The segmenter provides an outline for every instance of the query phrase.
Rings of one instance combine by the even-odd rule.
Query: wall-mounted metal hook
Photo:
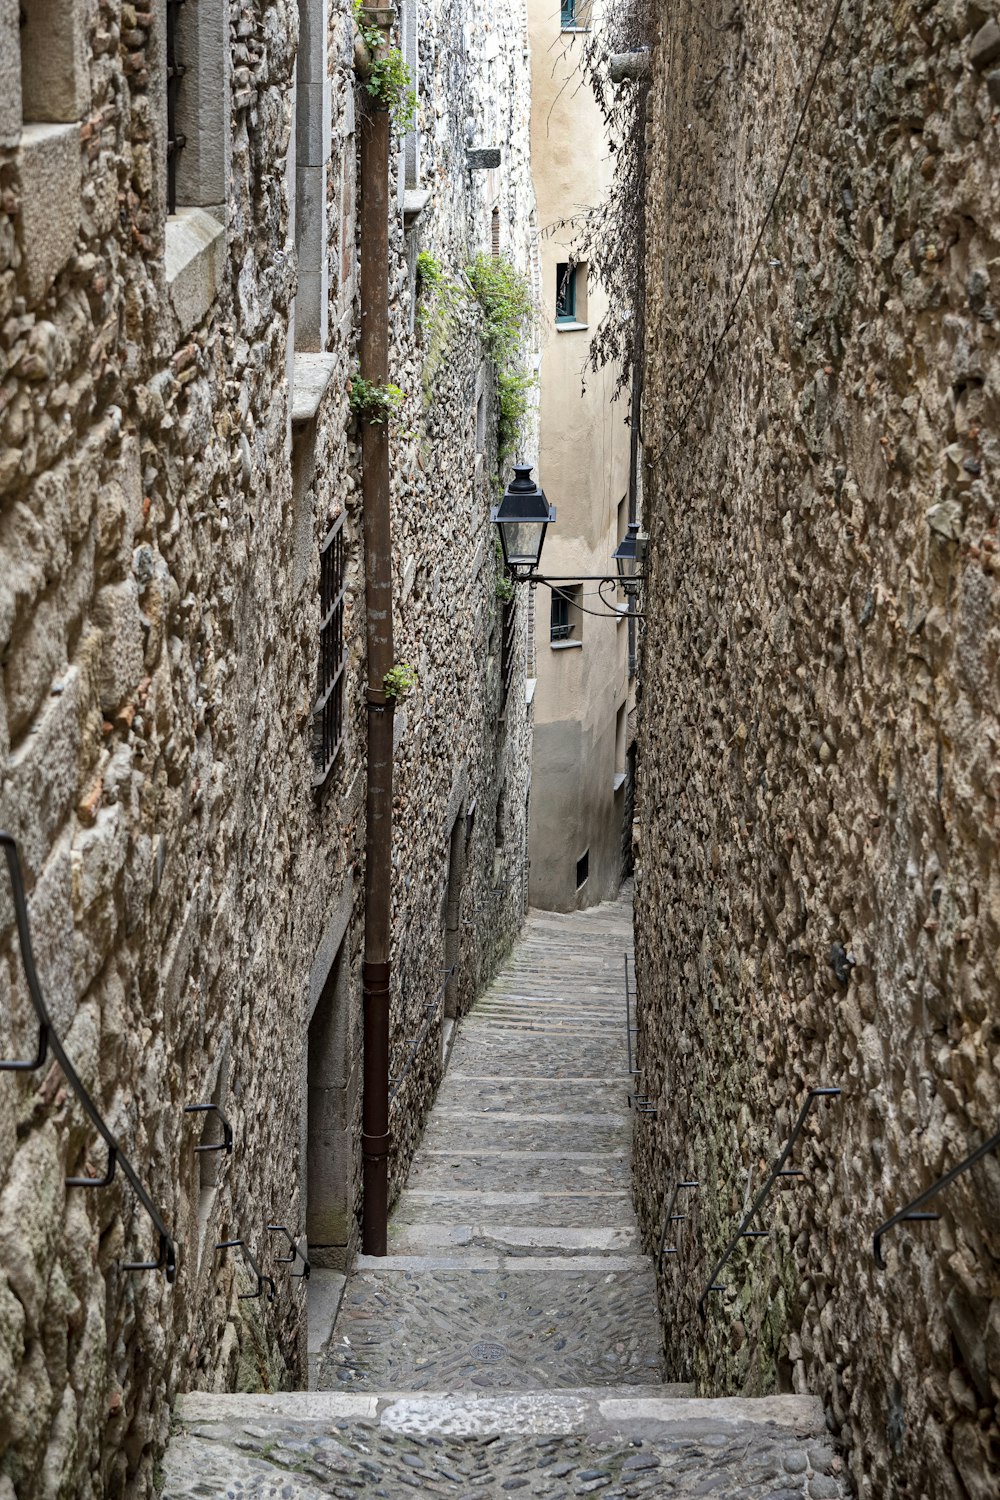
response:
[[[289,1272],[291,1279],[308,1279],[311,1271],[310,1263],[300,1250],[298,1240],[284,1224],[267,1224],[268,1233],[280,1232],[285,1235],[291,1247],[291,1253],[287,1256],[274,1256],[277,1264],[293,1264],[297,1257],[303,1261],[304,1270],[300,1273]]]
[[[110,1185],[114,1179],[118,1156],[118,1150],[116,1146],[109,1147],[107,1168],[104,1177],[94,1178],[84,1176],[78,1177],[66,1177],[65,1184],[69,1187],[105,1187]]]
[[[264,1294],[264,1286],[268,1286],[267,1299],[273,1301],[276,1294],[275,1284],[273,1278],[261,1272],[257,1263],[245,1240],[240,1238],[217,1242],[215,1250],[223,1250],[231,1248],[240,1248],[257,1281],[257,1289],[252,1293],[238,1294],[238,1300],[249,1300],[259,1298]]]
[[[628,1094],[629,1105],[636,1113],[656,1118],[659,1108],[646,1096]]]
[[[213,1112],[217,1114],[221,1122],[223,1131],[223,1141],[216,1143],[200,1144],[194,1147],[195,1153],[223,1151],[230,1156],[233,1152],[233,1131],[230,1122],[220,1107],[214,1102],[184,1106],[184,1113],[207,1112]]]

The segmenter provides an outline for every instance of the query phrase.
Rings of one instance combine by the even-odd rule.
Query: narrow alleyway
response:
[[[311,1500],[325,1497],[502,1495],[640,1497],[713,1493],[766,1500],[832,1500],[846,1493],[817,1401],[789,1396],[755,1400],[696,1400],[688,1387],[663,1385],[654,1283],[649,1258],[641,1255],[631,1208],[622,954],[631,943],[631,908],[623,902],[565,916],[534,912],[510,964],[460,1027],[447,1074],[390,1229],[389,1257],[359,1258],[346,1286],[334,1327],[313,1361],[314,1390],[277,1396],[186,1396],[178,1404],[182,1427],[167,1455],[164,1498],[234,1496]]]

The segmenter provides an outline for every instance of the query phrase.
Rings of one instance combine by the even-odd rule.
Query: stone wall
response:
[[[287,3],[198,6],[198,35],[185,33],[192,79],[216,78],[185,122],[191,156],[178,176],[178,214],[166,216],[163,9],[113,3],[78,9],[49,49],[53,87],[35,39],[46,13],[0,8],[0,581],[3,650],[0,823],[20,841],[41,986],[66,1051],[169,1225],[179,1253],[176,1283],[120,1263],[155,1255],[155,1234],[129,1187],[65,1188],[66,1175],[100,1174],[105,1161],[57,1067],[0,1077],[0,1496],[143,1496],[152,1484],[175,1392],[193,1386],[275,1388],[301,1380],[305,1281],[290,1279],[267,1223],[318,1224],[316,1261],[336,1265],[352,1253],[359,1190],[360,976],[364,839],[364,637],[359,451],[346,396],[356,356],[356,90],[350,6],[302,7],[323,38],[319,93],[293,88],[300,17]],[[494,393],[471,298],[463,294],[447,358],[425,406],[421,326],[412,327],[414,235],[456,270],[490,242],[491,188],[512,256],[529,267],[524,18],[517,12],[464,34],[459,4],[428,5],[422,17],[421,168],[433,197],[407,242],[400,217],[394,236],[392,377],[411,393],[396,431],[397,641],[422,683],[399,717],[396,830],[394,1068],[438,993],[451,911],[454,1012],[467,1003],[520,926],[520,888],[499,879],[523,860],[528,767],[523,654],[505,715],[500,716],[489,452],[477,455],[478,381],[488,444]],[[344,743],[324,788],[313,789],[320,544],[341,517],[346,539]],[[396,1186],[439,1075],[441,1020],[438,1008],[394,1110]],[[27,1056],[36,1037],[4,896],[0,1055]],[[468,117],[510,130],[514,144],[490,186],[463,172]],[[307,168],[318,117],[324,254],[296,285],[317,198],[295,181],[290,142]],[[274,1302],[238,1299],[255,1286],[236,1252],[215,1253],[217,1240],[243,1237],[278,1288]],[[216,1101],[235,1129],[232,1157],[194,1151],[218,1138],[215,1122],[184,1107]],[[446,910],[451,829],[475,813]],[[326,316],[321,340],[310,303],[319,286]],[[503,776],[506,814],[494,817]]]
[[[998,791],[997,322],[1000,39],[994,7],[974,0],[843,6],[788,172],[757,249],[756,240],[802,109],[830,12],[827,6],[720,4],[672,9],[654,46],[649,192],[650,347],[643,430],[652,554],[642,672],[637,943],[642,1091],[660,1112],[637,1123],[636,1181],[645,1233],[655,1248],[672,1183],[690,1174],[701,1186],[682,1195],[659,1281],[670,1370],[718,1391],[813,1390],[822,1395],[862,1495],[988,1496],[998,1492],[1000,1373],[1000,1167],[990,1158],[936,1200],[941,1222],[902,1227],[886,1238],[887,1271],[874,1266],[873,1230],[997,1129],[1000,1078]],[[806,1175],[786,1181],[762,1213],[770,1240],[744,1241],[699,1318],[696,1303],[714,1264],[789,1132],[808,1088],[839,1085],[840,1100],[816,1107],[792,1160]],[[713,362],[711,357],[748,262],[748,285]]]

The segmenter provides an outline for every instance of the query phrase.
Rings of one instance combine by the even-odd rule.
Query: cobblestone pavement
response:
[[[359,1257],[315,1366],[317,1390],[274,1397],[186,1396],[177,1407],[183,1431],[167,1452],[164,1500],[228,1496],[313,1500],[318,1497],[487,1496],[563,1497],[596,1494],[612,1499],[711,1494],[725,1500],[838,1500],[847,1494],[840,1459],[826,1443],[820,1405],[805,1396],[750,1401],[696,1401],[690,1388],[664,1386],[652,1267],[639,1250],[628,1185],[629,1129],[622,955],[631,942],[630,909],[623,902],[568,916],[534,913],[510,966],[460,1025],[432,1118],[391,1223],[388,1258]]]

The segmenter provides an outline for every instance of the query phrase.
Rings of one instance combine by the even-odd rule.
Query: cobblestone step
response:
[[[842,1462],[826,1440],[821,1404],[802,1396],[720,1401],[691,1399],[681,1387],[652,1390],[581,1390],[542,1394],[373,1393],[366,1395],[315,1392],[276,1396],[184,1396],[177,1407],[181,1428],[166,1455],[162,1500],[240,1496],[244,1500],[376,1500],[397,1500],[401,1496],[503,1497],[511,1493],[532,1500],[564,1500],[591,1493],[609,1500],[662,1500],[665,1496],[716,1494],[750,1500],[847,1500]]]

